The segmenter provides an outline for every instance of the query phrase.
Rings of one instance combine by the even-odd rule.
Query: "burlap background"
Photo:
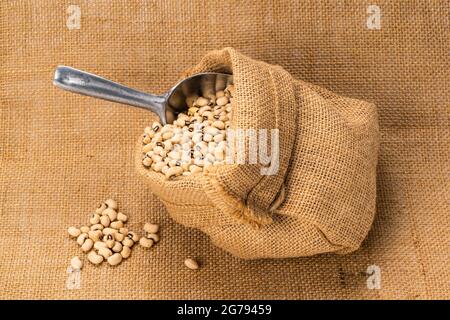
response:
[[[282,1],[252,1],[248,3],[223,1],[1,1],[0,8],[0,298],[226,298],[449,298],[448,237],[448,159],[449,133],[447,108],[449,103],[448,22],[447,1]],[[176,224],[169,219],[160,203],[147,190],[133,172],[133,153],[136,138],[153,117],[147,112],[63,92],[50,84],[56,64],[65,64],[99,73],[143,90],[161,92],[173,84],[181,71],[195,64],[206,51],[231,45],[254,58],[281,65],[297,78],[321,85],[341,94],[373,102],[378,106],[382,142],[379,157],[377,216],[371,232],[362,249],[349,256],[326,255],[287,260],[241,261],[214,247],[204,235]],[[87,266],[82,272],[81,290],[66,290],[68,260],[80,250],[66,235],[67,226],[84,222],[97,202],[113,195],[136,226],[146,220],[159,221],[162,226],[162,242],[152,251],[135,250],[132,257],[117,268]],[[370,264],[381,267],[381,290],[367,290],[365,272]],[[82,18],[80,30],[70,30],[66,27],[67,7],[71,4],[80,5]],[[367,30],[367,7],[376,3],[382,10],[381,30]],[[197,257],[204,265],[198,272],[191,272],[181,265],[186,256]]]

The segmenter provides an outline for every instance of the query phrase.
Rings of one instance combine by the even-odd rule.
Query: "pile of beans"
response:
[[[149,248],[155,243],[159,241],[159,236],[157,233],[160,227],[155,224],[146,223],[144,227],[145,237],[142,238],[134,232],[125,227],[128,217],[124,214],[117,211],[118,207],[116,201],[108,199],[99,206],[90,216],[88,225],[79,228],[75,227],[68,228],[68,232],[71,237],[75,238],[80,247],[87,255],[88,260],[95,265],[102,263],[105,259],[111,266],[119,265],[123,260],[128,258],[135,243],[139,242],[142,247]],[[74,257],[71,262],[71,265],[80,269],[82,264],[78,257]]]
[[[216,92],[214,96],[210,98],[194,96],[188,97],[186,101],[189,108],[187,113],[180,113],[173,124],[162,125],[156,121],[151,127],[145,128],[143,139],[143,165],[156,172],[161,172],[168,179],[180,176],[186,176],[199,173],[213,173],[221,165],[226,162],[227,154],[227,132],[232,116],[232,110],[231,106],[234,89],[234,85],[228,85],[224,90]]]

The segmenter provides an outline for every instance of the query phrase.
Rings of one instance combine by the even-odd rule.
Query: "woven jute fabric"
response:
[[[238,150],[235,141],[228,141],[234,160],[240,154],[245,156],[244,162],[220,165],[214,174],[183,177],[169,181],[160,173],[152,172],[142,164],[142,136],[136,150],[137,171],[144,176],[153,193],[159,196],[174,219],[187,226],[196,227],[208,234],[214,243],[240,258],[280,258],[306,256],[327,252],[348,253],[358,249],[370,229],[375,212],[377,155],[379,142],[376,110],[373,105],[354,99],[347,99],[294,79],[282,68],[251,59],[231,48],[207,53],[197,66],[186,72],[187,76],[202,72],[225,72],[233,74],[235,92],[232,103],[233,111],[231,130],[253,130],[257,137],[262,133],[277,130],[279,138],[277,144],[272,141],[270,149],[278,151],[269,165],[274,167],[270,175],[264,174],[267,164],[249,164],[249,139],[242,139],[248,150]],[[279,203],[272,211],[272,205],[279,198]],[[266,140],[270,140],[272,136],[266,133]]]
[[[335,299],[415,299],[450,298],[448,258],[449,199],[448,164],[449,133],[448,120],[449,89],[448,30],[448,3],[443,1],[246,1],[103,1],[0,1],[0,298],[97,299],[103,298],[132,299],[212,298]],[[339,95],[373,103],[378,107],[380,142],[377,172],[376,214],[371,230],[359,250],[347,255],[324,254],[303,258],[242,260],[213,245],[206,234],[173,221],[157,196],[153,195],[135,171],[134,157],[136,140],[144,127],[156,120],[153,115],[142,110],[64,92],[51,85],[55,65],[63,64],[93,72],[148,92],[162,93],[177,81],[183,71],[196,65],[208,51],[231,47],[254,59],[283,67],[293,78],[325,88]],[[113,196],[124,213],[128,214],[132,228],[139,229],[145,220],[161,223],[161,242],[149,251],[136,247],[130,258],[117,267],[86,265],[81,273],[79,290],[67,288],[67,268],[72,255],[83,256],[75,242],[67,237],[66,227],[83,224],[98,202]],[[194,273],[182,265],[186,257],[197,258],[203,267]],[[78,29],[66,21],[77,9],[69,6],[77,6],[82,18]],[[373,15],[380,17],[379,28],[367,23]]]

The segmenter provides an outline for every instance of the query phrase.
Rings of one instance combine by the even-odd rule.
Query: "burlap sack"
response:
[[[168,181],[164,175],[150,171],[142,165],[142,137],[138,142],[135,156],[137,169],[149,186],[152,192],[162,200],[173,219],[186,226],[197,228],[208,234],[216,245],[241,258],[273,258],[307,256],[326,252],[347,253],[357,250],[369,230],[374,217],[376,192],[376,170],[378,143],[378,129],[376,109],[372,104],[339,96],[291,77],[289,73],[280,67],[254,60],[230,48],[206,54],[197,66],[186,72],[186,75],[209,71],[233,74],[236,91],[232,102],[233,112],[232,129],[279,129],[279,164],[269,163],[279,168],[272,174],[263,174],[261,170],[268,169],[266,164],[229,164],[220,166],[215,174],[190,176]],[[235,147],[233,151],[235,160],[239,151]]]

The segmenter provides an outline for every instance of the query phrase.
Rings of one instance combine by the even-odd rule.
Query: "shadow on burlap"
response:
[[[444,1],[390,3],[386,1],[376,2],[382,11],[381,30],[367,30],[367,3],[360,1],[341,3],[312,1],[278,6],[268,1],[255,1],[240,7],[238,2],[172,2],[116,1],[80,2],[81,29],[69,30],[66,25],[68,1],[23,1],[0,3],[0,89],[0,294],[0,298],[143,298],[260,298],[284,299],[319,298],[425,298],[448,298],[448,184],[446,180],[449,132],[446,114],[448,103],[447,8]],[[194,65],[208,50],[231,46],[254,58],[281,65],[296,78],[317,84],[343,95],[372,102],[378,106],[381,140],[378,170],[377,213],[373,227],[362,248],[349,256],[325,255],[292,259],[244,261],[233,257],[212,245],[205,235],[172,222],[161,204],[148,190],[134,172],[133,154],[136,138],[154,118],[144,111],[64,92],[53,87],[51,81],[56,64],[64,64],[95,72],[142,90],[160,93],[173,84],[182,71]],[[144,221],[160,222],[162,241],[153,250],[145,251],[138,247],[133,250],[132,257],[116,268],[86,265],[81,274],[80,289],[69,290],[66,286],[68,264],[71,257],[81,253],[76,243],[67,237],[66,230],[69,225],[81,225],[100,200],[114,197],[134,228],[139,229]],[[368,290],[366,271],[381,269],[381,289]],[[182,266],[187,256],[198,258],[203,267],[195,273]]]

